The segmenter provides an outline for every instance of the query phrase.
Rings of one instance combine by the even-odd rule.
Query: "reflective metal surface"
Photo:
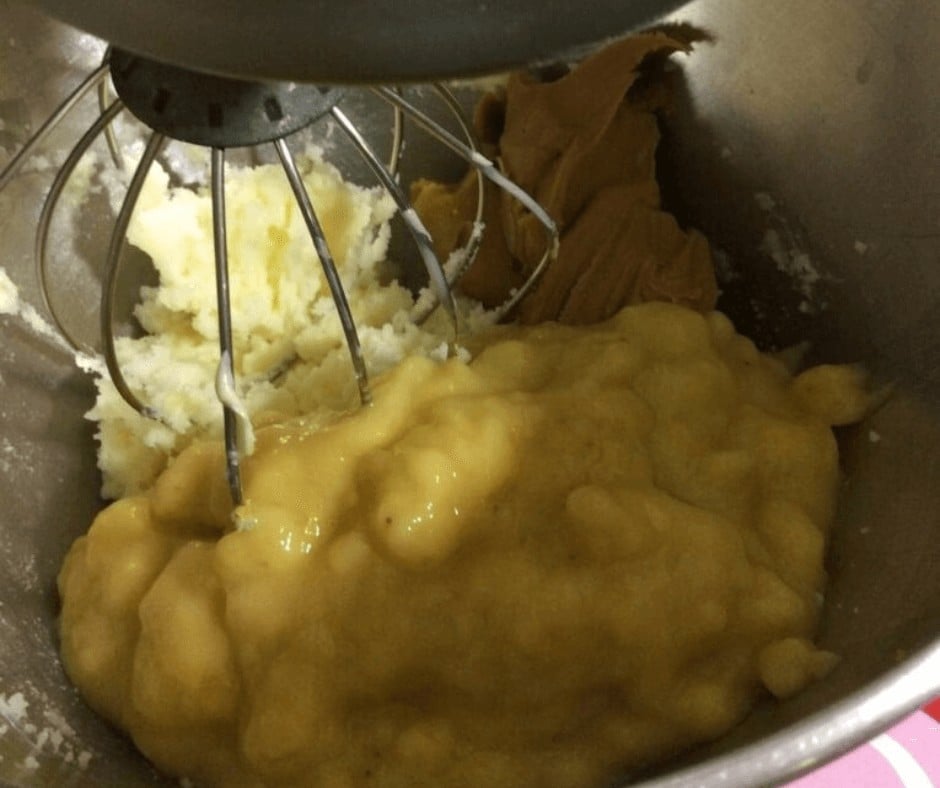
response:
[[[390,0],[278,0],[264,3],[253,0],[203,0],[195,3],[176,0],[101,0],[77,3],[71,0],[32,0],[61,19],[138,54],[200,70],[241,77],[338,83],[388,81],[418,81],[491,72],[545,58],[633,29],[681,5],[684,0]]]
[[[829,549],[830,582],[820,641],[844,658],[829,679],[787,703],[762,707],[731,736],[682,760],[686,766],[727,754],[726,758],[665,781],[670,784],[738,786],[768,784],[807,769],[865,739],[940,690],[940,188],[940,90],[940,6],[933,0],[786,0],[698,0],[677,16],[713,32],[715,43],[701,47],[686,64],[683,94],[668,125],[663,165],[672,205],[682,218],[700,227],[729,256],[721,307],[765,346],[785,347],[808,339],[812,344],[809,361],[862,361],[878,379],[897,384],[891,400],[865,424],[841,432],[845,477],[838,520]]]
[[[866,424],[841,431],[845,476],[838,524],[832,536],[829,563],[831,581],[820,639],[844,658],[829,679],[785,704],[765,704],[731,735],[642,777],[678,785],[756,785],[780,782],[857,743],[940,691],[940,187],[940,90],[940,8],[934,0],[696,0],[677,15],[713,32],[715,43],[702,45],[676,75],[683,96],[668,119],[662,159],[668,202],[684,221],[702,228],[722,251],[723,309],[767,348],[811,340],[811,360],[863,361],[878,379],[896,383],[893,397]],[[98,508],[91,425],[80,418],[92,401],[92,386],[65,353],[27,329],[20,318],[0,317],[0,714],[19,722],[0,724],[0,779],[15,785],[142,785],[163,783],[118,735],[87,711],[65,681],[55,655],[55,576],[63,554]],[[0,163],[100,57],[100,45],[7,0],[0,0]],[[0,263],[34,306],[41,303],[31,268],[32,235],[49,171],[19,177],[0,198]],[[59,298],[70,324],[95,335],[101,251],[94,243],[96,216],[89,213],[78,237],[61,240],[77,249],[70,266],[58,266]],[[78,137],[74,128],[61,131],[49,148],[60,153]]]

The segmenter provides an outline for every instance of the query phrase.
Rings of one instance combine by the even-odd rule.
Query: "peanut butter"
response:
[[[625,305],[651,300],[669,301],[706,312],[714,307],[717,291],[708,241],[695,230],[684,231],[672,216],[662,210],[654,158],[660,137],[656,115],[670,95],[660,82],[661,70],[640,68],[646,61],[691,48],[681,35],[658,32],[625,39],[602,50],[554,81],[541,81],[524,72],[511,75],[503,96],[486,98],[477,111],[477,127],[484,141],[492,144],[506,173],[546,208],[561,230],[560,255],[519,309],[518,318],[523,324],[552,320],[575,324],[607,319]],[[485,219],[488,228],[478,258],[461,283],[464,292],[494,307],[534,269],[546,246],[542,226],[501,190],[488,186]],[[416,208],[436,238],[438,253],[445,258],[468,234],[476,206],[475,176],[471,173],[459,184],[450,186],[428,181],[414,183],[412,193]]]

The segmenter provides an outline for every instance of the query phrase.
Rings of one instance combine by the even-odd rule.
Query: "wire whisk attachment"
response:
[[[52,306],[47,258],[52,217],[68,181],[95,141],[104,133],[116,166],[125,166],[111,124],[126,110],[151,130],[110,234],[100,305],[100,329],[103,355],[114,387],[131,408],[147,418],[162,420],[160,413],[137,396],[122,373],[115,346],[114,317],[118,276],[129,226],[146,178],[168,140],[176,140],[209,148],[214,262],[219,335],[219,363],[216,376],[216,394],[222,406],[227,480],[233,504],[242,505],[241,459],[252,451],[253,439],[249,414],[237,394],[229,287],[225,195],[225,155],[229,149],[273,146],[321,265],[343,331],[362,405],[369,405],[372,398],[366,364],[355,321],[337,267],[313,203],[288,144],[289,138],[325,118],[331,118],[356,148],[380,185],[388,192],[414,242],[428,277],[429,293],[411,315],[419,323],[439,306],[448,314],[456,337],[460,325],[453,289],[463,272],[471,265],[481,238],[474,231],[449,272],[435,254],[432,239],[399,183],[397,170],[402,151],[405,117],[468,163],[477,172],[478,194],[475,228],[482,227],[484,179],[492,181],[530,212],[544,228],[547,241],[543,255],[530,277],[495,313],[502,320],[531,289],[558,252],[558,228],[540,204],[501,172],[497,164],[481,154],[454,95],[440,83],[433,87],[459,124],[462,140],[405,98],[401,90],[384,85],[368,88],[391,106],[393,113],[391,152],[385,163],[338,105],[349,89],[296,83],[260,83],[197,73],[109,47],[101,63],[67,97],[0,172],[0,191],[9,183],[32,152],[85,96],[96,89],[100,113],[67,155],[44,200],[35,236],[35,262],[44,305],[61,333],[77,352],[81,348]]]

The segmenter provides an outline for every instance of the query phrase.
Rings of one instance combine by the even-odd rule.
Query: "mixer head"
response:
[[[423,82],[493,72],[546,60],[563,59],[575,50],[643,26],[685,4],[685,0],[391,0],[278,0],[260,3],[255,0],[202,0],[196,3],[173,0],[98,0],[92,3],[77,3],[70,0],[34,0],[35,4],[64,21],[136,53],[196,70],[266,80],[291,80],[331,84]]]

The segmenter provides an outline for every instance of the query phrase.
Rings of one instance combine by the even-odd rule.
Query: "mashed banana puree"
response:
[[[860,419],[869,403],[858,369],[823,366],[793,376],[783,363],[761,353],[711,306],[715,290],[704,239],[683,231],[659,208],[650,152],[643,148],[633,184],[601,184],[601,197],[563,198],[546,181],[534,191],[561,213],[563,257],[522,313],[586,322],[564,288],[602,289],[611,265],[626,267],[615,289],[622,304],[653,297],[679,302],[626,306],[600,298],[606,321],[586,328],[553,323],[485,329],[469,340],[473,361],[449,353],[446,325],[416,327],[407,319],[413,296],[379,275],[391,208],[382,194],[352,188],[316,159],[306,171],[349,288],[371,370],[390,369],[375,379],[372,407],[346,411],[356,393],[341,336],[286,184],[271,168],[230,173],[230,246],[238,380],[258,429],[256,451],[243,461],[244,506],[231,509],[212,384],[217,359],[207,196],[167,191],[165,180],[148,185],[131,239],[152,255],[162,278],[138,310],[149,336],[121,341],[118,350],[130,380],[169,418],[148,423],[127,408],[103,379],[97,406],[106,492],[118,496],[70,551],[60,574],[62,656],[68,673],[92,706],[124,730],[160,769],[212,786],[591,788],[727,730],[764,694],[787,697],[831,669],[837,657],[812,645],[824,584],[823,555],[835,503],[839,461],[831,426]],[[631,194],[629,227],[605,221],[615,240],[593,254],[577,241]],[[603,128],[656,131],[635,106]],[[583,135],[556,158],[571,177]],[[514,218],[501,226],[509,240],[525,234]]]
[[[811,645],[824,579],[822,559],[838,481],[837,448],[829,425],[858,418],[866,400],[853,369],[821,366],[793,379],[781,363],[762,355],[717,312],[705,316],[671,304],[628,307],[609,322],[588,329],[549,325],[501,330],[470,363],[409,358],[375,384],[375,406],[330,421],[297,419],[259,429],[257,452],[244,463],[245,504],[231,517],[219,443],[194,443],[173,462],[146,496],[125,498],[106,509],[72,549],[61,573],[63,657],[69,673],[93,707],[131,733],[139,747],[161,768],[218,786],[593,786],[618,772],[723,732],[741,718],[764,689],[785,697],[826,672],[836,658]]]

